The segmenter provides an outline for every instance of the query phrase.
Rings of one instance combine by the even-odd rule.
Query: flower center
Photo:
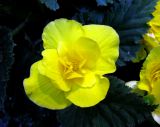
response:
[[[65,57],[61,59],[60,58],[60,63],[63,77],[66,79],[80,78],[83,77],[82,68],[85,62],[85,60],[80,60],[75,58],[69,57],[71,58]]]

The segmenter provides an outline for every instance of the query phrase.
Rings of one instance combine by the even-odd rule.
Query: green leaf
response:
[[[105,99],[101,102],[95,106],[87,108],[81,108],[73,105],[70,107],[60,111],[58,111],[58,118],[63,127],[133,127],[137,124],[141,123],[142,122],[147,118],[151,116],[151,111],[153,111],[155,107],[153,106],[148,105],[143,101],[143,97],[138,96],[134,93],[130,92],[131,90],[129,87],[125,86],[125,82],[114,77],[110,77],[109,79],[111,84],[110,87],[109,91]]]
[[[0,92],[1,90],[0,95],[0,111],[2,111],[4,107],[4,102],[6,94],[6,90],[7,82],[9,79],[9,72],[14,61],[13,52],[14,43],[13,42],[11,31],[5,27],[1,27],[0,25],[0,39],[1,37],[0,46]]]
[[[142,35],[146,33],[147,29],[148,29],[147,22],[152,19],[152,15],[151,14],[154,10],[157,0],[119,0],[115,0],[113,5],[111,6],[107,6],[109,7],[104,10],[99,10],[85,9],[83,8],[79,10],[79,11],[73,18],[83,23],[84,24],[102,24],[112,26],[118,33],[120,37],[120,56],[118,62],[118,66],[122,66],[126,65],[127,62],[131,62],[136,56],[136,52],[141,48],[141,43]]]
[[[41,3],[44,4],[50,9],[54,11],[57,11],[55,10],[59,9],[59,3],[58,5],[57,0],[40,0]]]
[[[76,13],[73,17],[73,19],[78,21],[85,25],[86,24],[104,24],[105,12],[101,12],[96,10],[93,10],[89,8],[80,8],[78,13]]]
[[[107,6],[108,3],[111,3],[112,5],[113,1],[114,0],[96,0],[98,6]]]
[[[107,18],[106,16],[107,21],[106,24],[108,24],[115,28],[117,31],[120,37],[120,56],[119,63],[122,63],[119,65],[125,65],[125,63],[130,61],[136,57],[136,53],[139,49],[141,44],[140,43],[141,38],[142,40],[142,35],[147,32],[148,27],[146,23],[150,20],[151,20],[152,16],[151,14],[154,10],[157,0],[120,0],[120,2],[115,2],[113,6],[107,13]]]

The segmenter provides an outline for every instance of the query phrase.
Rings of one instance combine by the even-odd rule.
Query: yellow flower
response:
[[[152,50],[151,51],[147,57],[143,65],[143,67],[140,73],[140,81],[138,83],[138,88],[142,90],[144,90],[148,92],[148,95],[150,95],[154,97],[154,102],[152,103],[156,104],[160,104],[160,46],[157,47]],[[154,111],[159,114],[160,114],[160,107],[159,107]]]
[[[156,5],[155,7],[155,11],[152,13],[153,17],[147,24],[148,24],[150,28],[149,29],[147,33],[143,35],[143,40],[141,41],[144,46],[145,47],[143,47],[139,49],[141,50],[137,51],[136,56],[132,61],[135,63],[136,63],[146,58],[146,53],[147,55],[146,51],[147,49],[147,52],[151,52],[149,51],[151,50],[155,47],[159,46],[160,44],[160,20],[159,22],[160,18],[160,0],[159,0]]]
[[[43,59],[33,64],[30,71],[30,77],[24,80],[24,85],[25,91],[27,95],[33,102],[42,107],[45,107],[51,109],[62,109],[68,106],[72,103],[78,106],[83,107],[89,107],[95,105],[105,98],[106,95],[109,88],[109,80],[102,75],[114,72],[116,69],[115,62],[119,54],[119,38],[117,34],[114,29],[108,26],[100,25],[85,25],[83,26],[79,23],[73,20],[59,19],[49,23],[45,28],[42,35],[44,50],[42,53]]]
[[[148,33],[147,32],[144,36],[144,44],[145,44],[148,51],[152,50],[151,49],[160,45],[160,21],[159,23],[160,17],[160,1],[158,1],[156,7],[155,6],[155,11],[152,13],[153,17],[153,19],[148,22],[148,23],[150,27],[150,30],[149,28]]]

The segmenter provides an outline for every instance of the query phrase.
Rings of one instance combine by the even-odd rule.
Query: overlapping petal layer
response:
[[[30,71],[30,77],[24,80],[24,85],[25,91],[27,95],[33,102],[42,107],[46,107],[50,109],[62,109],[70,105],[72,103],[66,99],[63,92],[60,90],[54,87],[53,81],[52,83],[51,80],[45,76],[41,75],[38,70],[38,66],[39,62],[37,62],[33,64]]]
[[[150,53],[146,59],[143,65],[143,67],[140,73],[140,81],[138,83],[138,87],[139,89],[147,91],[148,95],[150,95],[154,97],[153,103],[157,105],[159,105],[160,103],[160,46],[159,46],[155,48],[153,48],[150,52]],[[159,123],[160,110],[160,106],[158,106],[156,110],[152,113],[153,118]]]
[[[45,107],[51,109],[62,109],[68,106],[72,103],[78,106],[83,107],[89,107],[95,105],[105,98],[110,84],[107,78],[104,78],[103,75],[109,73],[114,72],[116,68],[115,63],[118,57],[119,53],[119,38],[117,34],[114,29],[108,26],[100,25],[87,25],[83,26],[79,23],[73,20],[62,19],[58,19],[50,23],[45,27],[43,32],[42,37],[44,44],[44,50],[42,53],[43,58],[36,63],[32,65],[31,70],[30,77],[24,80],[24,84],[25,90],[29,98],[34,102],[40,106]]]

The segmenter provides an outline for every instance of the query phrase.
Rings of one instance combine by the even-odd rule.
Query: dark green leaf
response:
[[[117,31],[120,37],[120,56],[118,62],[118,66],[123,66],[128,62],[132,61],[136,56],[136,52],[140,49],[142,36],[146,32],[148,28],[147,23],[152,17],[151,13],[154,11],[154,8],[156,4],[157,0],[119,0],[115,0],[113,5],[108,7],[107,9],[99,11],[97,10],[86,9],[82,8],[73,18],[85,24],[92,24],[90,23],[99,24],[109,25],[111,26]]]
[[[9,79],[9,72],[11,68],[11,64],[12,65],[14,60],[13,55],[13,49],[14,45],[11,32],[10,30],[4,27],[0,27],[0,39],[1,37],[0,46],[0,92],[1,90],[0,95],[0,110],[3,110],[3,105],[5,97],[6,89],[7,82]]]
[[[107,6],[108,3],[113,3],[113,0],[96,0],[98,6]]]
[[[84,108],[80,108],[76,106],[73,105],[70,107],[58,112],[58,118],[60,121],[63,127],[133,127],[137,124],[143,122],[146,118],[150,117],[151,113],[150,112],[154,110],[154,108],[156,107],[147,105],[143,100],[143,98],[135,94],[130,92],[131,89],[126,86],[125,87],[125,82],[116,78],[112,77],[110,77],[110,83],[111,83],[109,91],[105,99],[94,107]]]
[[[57,11],[55,10],[59,9],[59,4],[58,6],[57,0],[40,0],[41,3],[44,4],[50,9],[54,11]]]
[[[103,15],[105,14],[99,11],[93,10],[86,8],[80,8],[78,13],[76,13],[73,17],[73,19],[77,20],[83,24],[91,24],[89,23],[93,24],[91,23],[96,24],[103,24],[105,15]]]
[[[142,35],[147,31],[148,27],[146,23],[152,18],[152,15],[151,14],[154,10],[157,0],[142,0],[144,1],[138,0],[120,0],[120,2],[115,2],[113,6],[107,13],[106,20],[107,20],[106,24],[110,25],[114,28],[115,28],[118,33],[120,37],[120,54],[119,65],[125,65],[125,62],[130,62],[134,57],[135,59],[136,53],[139,49],[141,44],[140,43],[141,38],[142,40]]]

